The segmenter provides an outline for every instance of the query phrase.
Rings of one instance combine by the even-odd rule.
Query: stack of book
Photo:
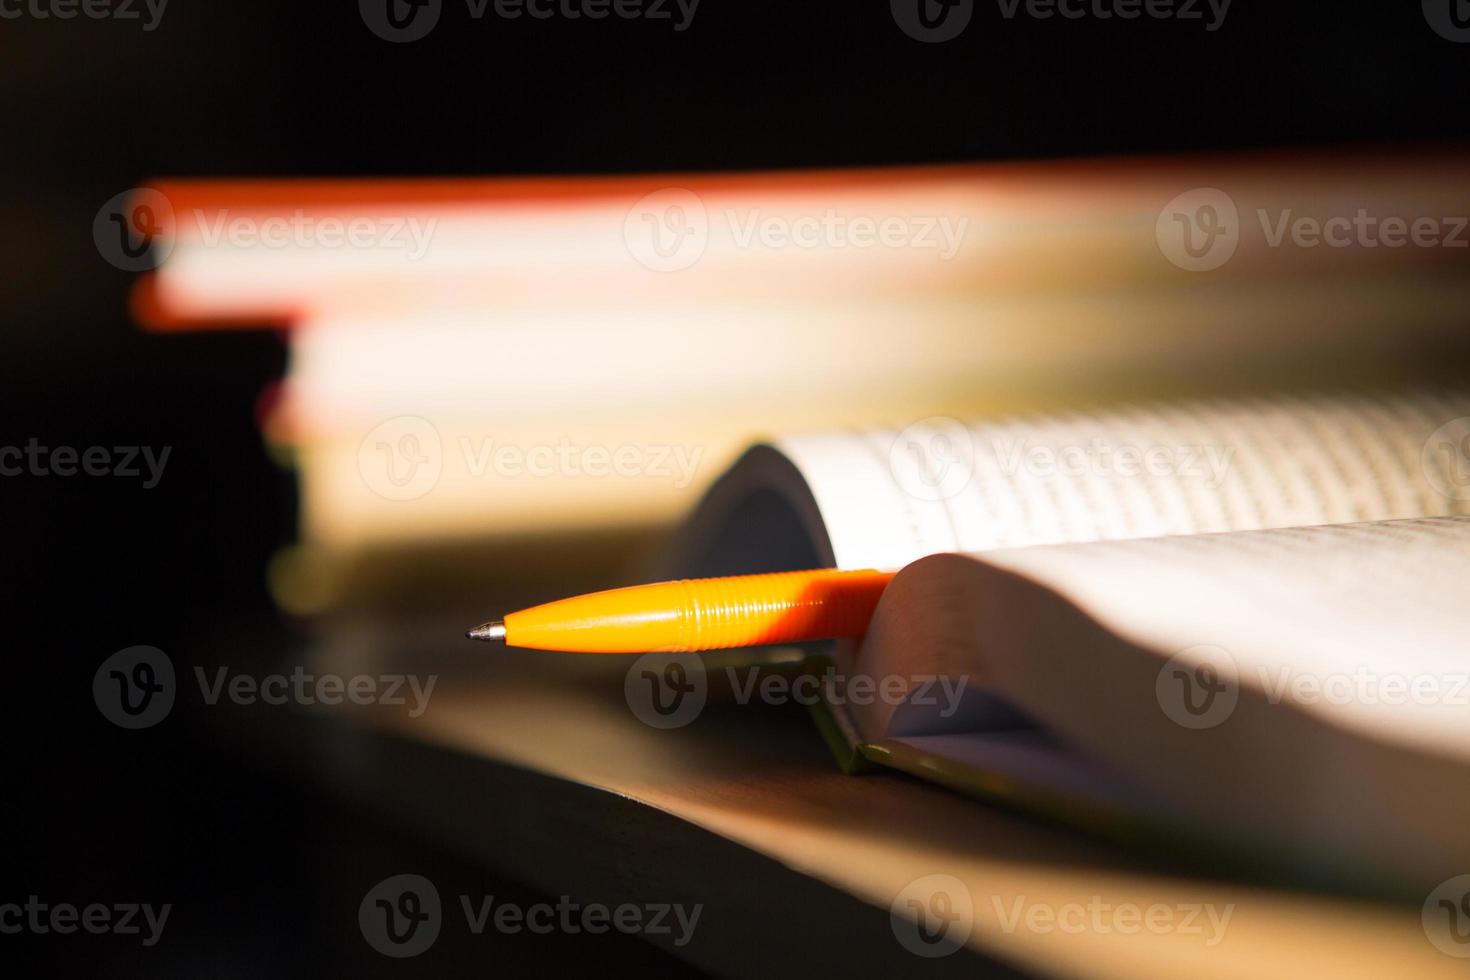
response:
[[[290,369],[267,406],[267,442],[300,472],[300,547],[284,553],[272,581],[287,608],[315,612],[341,602],[364,564],[401,567],[403,549],[516,546],[544,540],[656,540],[753,439],[766,434],[872,426],[897,429],[930,416],[976,417],[1005,411],[1402,378],[1434,366],[1461,331],[1470,300],[1463,248],[1300,243],[1299,227],[1363,213],[1375,220],[1466,214],[1462,154],[1438,151],[1384,156],[1329,154],[699,176],[421,180],[158,181],[137,195],[157,213],[159,267],[138,285],[136,314],[150,330],[275,326],[289,329]]]

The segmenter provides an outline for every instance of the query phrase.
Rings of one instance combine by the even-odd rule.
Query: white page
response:
[[[787,437],[775,445],[797,465],[817,501],[839,568],[897,568],[926,554],[1051,544],[1470,513],[1470,485],[1461,486],[1444,455],[1433,451],[1433,438],[1445,425],[1470,416],[1470,395],[1459,393],[1373,397],[1255,400],[968,425],[941,419],[895,431]]]
[[[1470,754],[1470,517],[1452,517],[1006,550],[977,556],[985,562],[1023,575],[1061,594],[1111,631],[1178,664],[1186,673],[1206,664],[1220,681],[1385,740],[1415,743],[1438,754]],[[1166,675],[1159,698],[1168,707],[1183,694]]]

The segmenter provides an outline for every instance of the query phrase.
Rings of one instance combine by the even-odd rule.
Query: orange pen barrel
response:
[[[596,653],[687,652],[858,636],[865,631],[892,572],[817,570],[667,582],[605,591],[548,603],[505,616],[506,645],[531,649]]]

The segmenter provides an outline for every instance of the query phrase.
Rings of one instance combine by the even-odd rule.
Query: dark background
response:
[[[492,959],[498,973],[554,975],[589,964],[618,975],[678,966],[634,940],[481,942],[472,950],[441,943],[420,961],[388,962],[366,949],[350,915],[367,884],[405,869],[440,877],[442,889],[516,895],[450,856],[215,750],[187,710],[144,732],[122,732],[100,717],[91,699],[92,672],[111,652],[137,643],[163,647],[182,671],[206,657],[202,646],[266,626],[291,639],[266,598],[261,570],[272,550],[292,537],[292,480],[264,458],[253,403],[285,364],[281,339],[265,332],[148,337],[127,320],[128,276],[105,263],[91,240],[92,217],[107,198],[151,176],[590,173],[982,160],[1345,143],[1464,140],[1470,133],[1470,51],[1431,32],[1418,4],[1236,1],[1218,32],[1192,21],[1005,21],[994,2],[979,2],[967,32],[948,44],[919,44],[898,29],[883,1],[703,0],[689,30],[675,34],[669,21],[472,20],[455,0],[426,40],[392,46],[367,31],[354,2],[285,3],[172,0],[153,33],[136,21],[0,19],[0,444],[173,446],[160,486],[107,478],[0,477],[7,621],[6,756],[0,901],[174,903],[163,944],[150,951],[121,936],[0,936],[0,958],[107,975],[312,974],[331,967],[400,974]]]

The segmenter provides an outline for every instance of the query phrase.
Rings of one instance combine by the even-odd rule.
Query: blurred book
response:
[[[515,549],[525,575],[548,539],[573,543],[606,534],[624,552],[658,540],[755,436],[867,425],[902,426],[933,414],[972,418],[1003,411],[1361,381],[1396,382],[1435,368],[1462,339],[1470,292],[1463,249],[1295,244],[1282,222],[1470,213],[1463,151],[1431,150],[696,176],[350,181],[161,181],[138,193],[163,229],[154,245],[163,262],[137,290],[138,316],[157,330],[274,324],[290,328],[291,363],[263,423],[271,447],[300,471],[302,548],[285,554],[273,578],[283,605],[303,613],[338,607],[411,550]],[[1228,262],[1196,272],[1172,221],[1182,215],[1203,235],[1227,234]],[[473,561],[416,563],[408,577],[472,575]]]

